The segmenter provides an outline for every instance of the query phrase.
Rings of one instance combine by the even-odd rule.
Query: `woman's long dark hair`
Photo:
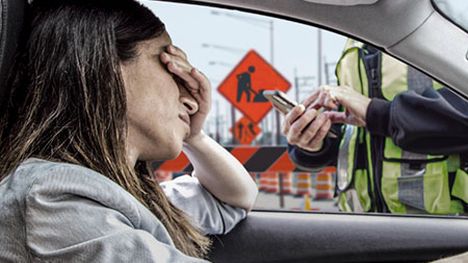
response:
[[[157,183],[151,177],[142,175],[128,165],[125,144],[127,134],[125,89],[121,75],[120,64],[138,56],[136,47],[139,42],[160,36],[165,30],[164,24],[148,9],[133,0],[35,0],[32,4],[30,21],[26,23],[28,27],[9,80],[7,84],[6,102],[2,104],[1,132],[0,180],[12,172],[19,164],[28,158],[32,157],[81,165],[97,171],[120,185],[150,209],[164,224],[178,249],[190,256],[205,257],[211,241],[190,224],[185,214],[170,203]]]

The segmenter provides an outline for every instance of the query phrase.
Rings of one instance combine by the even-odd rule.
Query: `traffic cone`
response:
[[[337,172],[335,167],[324,167],[316,176],[316,182],[315,186],[316,192],[314,199],[317,200],[329,200],[333,199],[334,192],[333,175],[333,174]]]
[[[306,211],[311,211],[312,209],[312,204],[311,199],[309,194],[304,194],[303,199],[304,197],[304,201],[303,210]]]

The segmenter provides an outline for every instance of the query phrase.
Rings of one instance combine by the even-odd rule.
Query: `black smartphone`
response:
[[[295,101],[289,98],[284,92],[277,90],[265,90],[261,93],[267,100],[271,102],[275,109],[276,109],[285,115],[289,113],[292,108],[293,108],[299,104]],[[330,129],[327,135],[328,137],[332,138],[336,138],[338,137],[336,133],[332,130]]]

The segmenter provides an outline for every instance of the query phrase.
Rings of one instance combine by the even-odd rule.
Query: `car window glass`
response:
[[[466,30],[468,30],[468,14],[467,16],[468,8],[468,1],[462,0],[433,0],[434,4],[436,5],[438,9],[454,22],[465,29]]]
[[[258,95],[261,89],[282,89],[294,101],[303,101],[320,85],[337,85],[335,69],[349,38],[332,32],[311,26],[280,19],[243,12],[210,7],[154,1],[141,1],[155,12],[164,21],[174,44],[180,47],[188,54],[190,62],[208,76],[213,86],[213,103],[212,110],[204,128],[205,132],[220,143],[243,163],[256,181],[260,190],[255,209],[333,212],[339,212],[336,185],[336,166],[331,166],[307,171],[293,163],[288,157],[288,145],[285,136],[278,136],[281,128],[277,120],[284,117],[271,109],[264,110],[265,101]],[[163,180],[173,178],[190,171],[191,166],[186,158],[179,158],[174,161],[154,164],[155,174]],[[412,200],[417,195],[418,187],[408,191],[408,198]],[[367,184],[363,179],[358,179],[352,183]],[[407,213],[418,213],[416,208]],[[360,197],[350,195],[349,199]],[[408,181],[409,185],[416,183]],[[266,77],[267,80],[258,82]]]

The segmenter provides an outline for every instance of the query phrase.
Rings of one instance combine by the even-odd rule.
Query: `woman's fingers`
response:
[[[211,84],[206,76],[196,68],[192,68],[191,72],[190,73],[193,78],[198,81],[201,92],[211,91]]]
[[[185,81],[187,85],[185,86],[191,90],[197,90],[199,89],[199,85],[198,81],[196,81],[190,73],[191,70],[181,68],[181,66],[176,63],[172,62],[171,62],[167,65],[170,72],[176,75],[180,78]]]
[[[200,87],[199,82],[193,77],[191,73],[193,68],[188,62],[177,56],[171,55],[169,53],[163,52],[160,57],[162,62],[167,65],[168,70],[175,75],[181,79],[186,82],[186,86],[190,91],[198,90]]]
[[[173,74],[176,81],[180,78],[179,84],[183,86],[199,104],[199,112],[207,114],[211,107],[211,85],[209,82],[208,78],[199,71],[191,66],[186,59],[186,55],[180,49],[170,46],[167,50],[173,53],[163,52],[160,56],[161,62],[166,65],[168,71]]]
[[[211,97],[211,85],[208,79],[203,73],[198,70],[194,68],[193,68],[190,74],[199,84],[199,88],[200,89],[191,91],[192,95],[199,103],[203,101],[209,101]],[[211,105],[211,102],[209,102],[206,106],[208,110]]]
[[[168,53],[173,55],[181,57],[183,60],[187,60],[187,54],[181,49],[180,48],[173,45],[169,45],[166,49]]]

